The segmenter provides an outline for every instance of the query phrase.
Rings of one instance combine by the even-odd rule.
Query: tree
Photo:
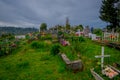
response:
[[[118,10],[115,5],[116,2],[117,4],[118,0],[103,0],[102,2],[102,6],[100,10],[100,16],[99,16],[101,20],[105,21],[105,22],[109,23],[109,26],[108,26],[111,30],[114,29],[116,30],[119,26],[120,29],[119,23],[120,19],[118,17]]]
[[[67,16],[66,21],[66,31],[69,31],[70,29],[69,18]]]
[[[97,28],[93,30],[93,33],[99,35],[99,36],[102,35],[102,29],[98,28]]]
[[[44,31],[47,30],[47,24],[46,23],[42,23],[40,26],[40,31]]]
[[[79,25],[77,26],[76,26],[75,30],[77,31],[79,28],[81,32],[83,29],[83,25]]]

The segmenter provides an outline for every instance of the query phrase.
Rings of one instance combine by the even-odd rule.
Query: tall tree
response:
[[[119,27],[120,29],[119,23],[120,19],[118,17],[118,10],[115,5],[115,3],[116,3],[120,0],[103,0],[102,2],[102,6],[100,10],[100,16],[99,16],[101,20],[102,20],[110,24],[107,28],[112,29],[117,29]]]
[[[66,31],[69,31],[70,29],[69,18],[67,16],[66,21]]]
[[[40,31],[44,31],[47,30],[47,24],[46,23],[42,23],[40,26]]]

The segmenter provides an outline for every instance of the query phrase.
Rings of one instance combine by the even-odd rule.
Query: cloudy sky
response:
[[[48,27],[49,27],[53,26],[57,24],[64,25],[67,17],[69,18],[69,21],[72,26],[75,25],[81,24],[85,26],[90,25],[88,26],[95,27],[105,27],[106,23],[100,20],[99,17],[99,12],[101,5],[101,1],[103,0],[0,0],[0,26],[14,26],[29,27],[33,27],[33,26],[38,28],[40,24],[44,22],[47,23]]]

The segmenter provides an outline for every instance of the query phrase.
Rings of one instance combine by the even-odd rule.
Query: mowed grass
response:
[[[92,41],[88,40],[84,42],[79,44],[75,42],[73,44],[71,41],[71,46],[62,47],[61,51],[67,54],[68,57],[72,60],[80,59],[77,56],[79,53],[80,57],[80,58],[83,62],[84,66],[84,70],[82,72],[74,73],[73,72],[66,69],[65,66],[64,62],[62,60],[59,55],[54,56],[50,54],[50,49],[53,44],[49,42],[46,42],[47,44],[46,48],[45,46],[43,50],[42,47],[39,49],[34,49],[30,47],[30,44],[28,44],[22,45],[21,49],[20,49],[13,54],[6,56],[0,57],[0,80],[94,80],[94,77],[91,75],[90,70],[92,68],[96,68],[101,66],[96,63],[100,61],[100,59],[95,59],[94,55],[100,55],[101,53],[101,46],[93,43]],[[116,50],[117,49],[105,47],[105,54],[110,54],[111,56],[109,62],[106,58],[106,63],[113,64],[111,63],[117,62],[119,61],[120,53],[120,51]],[[75,44],[76,44],[81,47],[80,52],[76,53],[74,50],[72,51],[73,47],[71,50],[71,47]]]

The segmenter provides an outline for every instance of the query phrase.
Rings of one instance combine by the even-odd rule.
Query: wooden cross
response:
[[[110,57],[110,55],[104,55],[104,47],[102,45],[102,49],[100,50],[102,50],[102,54],[99,56],[95,56],[95,58],[101,58],[101,68],[103,71],[104,63],[104,57]]]

